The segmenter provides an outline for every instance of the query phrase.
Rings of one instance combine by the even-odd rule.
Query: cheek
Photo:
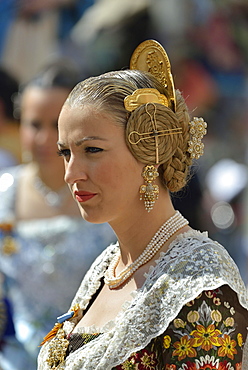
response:
[[[143,165],[140,166],[132,162],[133,159],[131,157],[130,162],[125,161],[123,164],[120,160],[116,163],[111,165],[101,166],[97,174],[99,181],[101,177],[101,183],[106,184],[108,188],[109,188],[113,191],[118,191],[121,195],[121,193],[126,194],[129,192],[133,192],[136,194],[140,186],[143,182],[142,173]]]
[[[115,167],[107,166],[101,166],[96,172],[96,178],[100,181],[98,182],[108,186],[111,186],[111,189],[113,189],[117,188],[119,183],[119,179],[118,172]]]
[[[51,131],[49,133],[49,142],[57,148],[58,134],[57,130],[55,129],[51,129]]]
[[[104,188],[109,190],[110,188],[110,193],[120,189],[121,184],[123,181],[123,179],[119,170],[119,163],[113,163],[112,158],[110,161],[106,161],[102,162],[96,166],[92,167],[91,166],[89,177],[91,177],[94,183],[99,185],[102,189],[103,190]]]
[[[20,132],[20,139],[23,146],[23,147],[31,149],[34,145],[35,141],[35,136],[33,131],[27,128],[22,128]]]

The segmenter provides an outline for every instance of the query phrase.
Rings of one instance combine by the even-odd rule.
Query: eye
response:
[[[103,149],[96,147],[86,147],[85,150],[86,153],[97,153],[103,151]]]
[[[28,126],[32,129],[36,131],[39,131],[40,130],[42,126],[40,122],[35,120],[31,121],[26,120],[26,122],[24,119],[23,123],[27,126]]]
[[[70,156],[70,150],[68,149],[59,149],[57,152],[58,156],[66,157]]]

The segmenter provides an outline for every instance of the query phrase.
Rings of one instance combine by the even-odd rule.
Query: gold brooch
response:
[[[76,304],[71,310],[71,311],[62,315],[57,318],[58,322],[54,326],[52,330],[47,334],[40,345],[41,347],[45,343],[50,340],[48,352],[48,357],[46,361],[51,369],[56,369],[58,365],[64,361],[69,343],[66,337],[65,333],[63,329],[63,323],[68,320],[72,322],[75,317],[81,318],[82,313],[79,304]]]
[[[55,369],[60,363],[64,361],[64,360],[69,343],[69,342],[66,338],[65,340],[65,336],[64,329],[60,328],[57,333],[57,334],[53,339],[50,344],[48,354],[47,362],[51,369]]]

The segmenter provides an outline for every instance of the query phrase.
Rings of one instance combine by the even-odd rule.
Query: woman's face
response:
[[[23,94],[21,105],[21,120],[20,133],[23,150],[30,153],[32,157],[32,159],[40,165],[59,165],[59,160],[57,153],[58,125],[58,117],[61,109],[68,95],[69,91],[63,88],[57,88],[45,89],[37,87],[28,87]]]
[[[144,165],[136,160],[126,146],[124,134],[124,129],[118,125],[110,114],[101,112],[94,112],[94,107],[88,106],[82,108],[76,107],[71,108],[67,105],[62,108],[59,120],[59,139],[58,146],[65,163],[65,181],[68,183],[74,197],[79,204],[82,216],[88,221],[95,223],[109,222],[113,227],[115,223],[121,222],[127,218],[135,207],[145,207],[139,199],[139,188],[143,181],[141,173]]]

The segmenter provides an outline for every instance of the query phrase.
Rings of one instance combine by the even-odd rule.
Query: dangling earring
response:
[[[153,182],[159,175],[158,171],[154,165],[146,165],[143,170],[142,175],[146,183],[146,185],[141,185],[140,188],[140,200],[144,199],[145,209],[149,212],[153,209],[155,202],[158,198],[159,193],[159,189],[158,185],[153,184]]]

